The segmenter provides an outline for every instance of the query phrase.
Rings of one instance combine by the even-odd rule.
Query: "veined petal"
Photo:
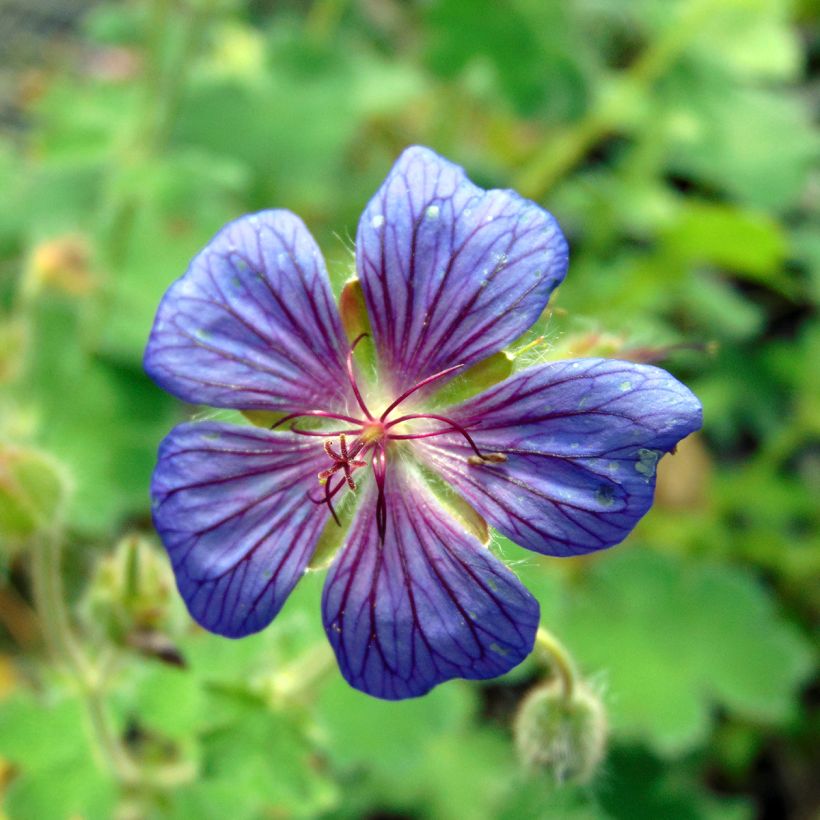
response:
[[[385,541],[380,543],[376,520],[376,487],[372,484],[353,524],[346,544],[329,571],[323,595],[324,624],[344,677],[352,686],[373,696],[393,700],[423,695],[439,683],[456,677],[480,679],[504,675],[531,652],[539,619],[539,605],[514,575],[471,535],[466,534],[440,506],[420,481],[402,472],[406,467],[390,464],[385,491],[387,522]]]
[[[260,409],[291,413],[306,409],[344,407],[350,393],[343,363],[347,345],[320,251],[301,220],[287,211],[277,210],[244,216],[225,226],[194,259],[185,275],[171,286],[161,302],[143,359],[146,371],[160,386],[187,402],[240,409]]]
[[[317,475],[327,460],[321,448],[290,433],[272,433],[262,429],[207,422],[183,424],[175,428],[162,443],[152,483],[154,523],[171,559],[179,590],[195,620],[210,631],[230,637],[240,637],[262,629],[274,618],[307,566],[328,513],[326,505],[316,506],[307,493],[317,487]]]
[[[400,157],[361,217],[357,239],[357,266],[384,372],[398,391],[448,367],[459,364],[469,365],[499,350],[525,332],[544,310],[550,295],[566,274],[568,255],[567,244],[553,216],[512,191],[480,189],[468,180],[463,170],[424,147],[410,147]]]
[[[562,556],[584,553],[612,546],[622,541],[652,505],[657,461],[683,438],[702,426],[702,408],[696,396],[667,372],[655,367],[605,359],[586,359],[548,364],[524,370],[466,402],[442,413],[466,429],[482,452],[504,454],[507,461],[473,464],[467,459],[474,454],[462,437],[450,435],[420,440],[418,452],[463,494],[489,524],[518,544],[541,553]]]

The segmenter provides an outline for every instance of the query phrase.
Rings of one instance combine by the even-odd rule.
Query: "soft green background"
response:
[[[437,818],[810,818],[818,809],[814,620],[820,603],[820,333],[815,314],[820,295],[819,138],[809,116],[820,90],[809,69],[820,61],[816,8],[810,0],[406,0],[158,0],[106,3],[0,0],[0,794],[8,818]],[[423,699],[391,705],[349,690],[328,658],[317,606],[323,574],[310,573],[271,629],[236,643],[194,629],[178,599],[150,524],[147,488],[158,441],[175,422],[196,414],[156,388],[141,372],[140,357],[158,299],[220,225],[246,211],[281,206],[301,214],[322,245],[337,288],[350,271],[357,216],[403,146],[427,144],[463,166],[483,186],[514,187],[554,212],[571,240],[572,264],[532,357],[609,354],[661,361],[702,397],[705,428],[661,464],[658,503],[623,546],[590,559],[541,559],[500,540],[493,543],[541,601],[545,624],[565,643],[610,715],[608,756],[590,785],[556,787],[548,772],[529,774],[516,760],[510,728],[517,702],[543,672],[530,661],[500,682],[445,684]],[[34,610],[31,579],[37,561],[59,542],[72,625],[95,669],[85,676],[46,653],[42,629],[56,614]],[[118,764],[112,738],[139,767],[134,778]]]

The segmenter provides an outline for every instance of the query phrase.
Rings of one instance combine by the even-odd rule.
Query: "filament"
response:
[[[418,419],[431,419],[443,422],[450,425],[454,431],[461,434],[479,458],[484,459],[484,456],[477,446],[472,438],[463,427],[446,417],[434,414],[408,414],[392,421],[387,425],[387,429],[402,422]],[[400,435],[391,436],[391,438],[398,438],[407,439],[429,437],[430,434],[420,434],[416,436],[410,435]],[[443,430],[434,434],[441,434],[452,431]]]
[[[353,352],[360,341],[370,334],[362,333],[354,340],[346,359],[346,365],[348,377],[356,399],[361,409],[369,421],[374,419],[368,408],[361,394],[356,381],[353,366]]]
[[[461,363],[432,375],[421,381],[403,393],[390,404],[380,417],[380,421],[385,421],[390,412],[407,399],[411,395],[415,392],[433,382],[463,367]]]
[[[306,417],[323,418],[345,421],[355,424],[364,425],[366,421],[350,416],[317,410],[290,414],[277,421],[269,427],[272,431],[288,421],[298,418]]]

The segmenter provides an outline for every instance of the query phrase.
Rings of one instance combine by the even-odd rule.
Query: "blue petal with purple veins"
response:
[[[375,514],[376,488],[372,484],[352,526],[345,546],[330,569],[323,595],[324,625],[344,676],[351,685],[373,696],[393,700],[423,695],[439,683],[454,678],[484,679],[507,673],[531,652],[539,620],[539,605],[514,575],[471,535],[467,534],[406,468],[396,462],[387,474],[385,490],[387,524],[385,541],[380,543]]]
[[[347,345],[320,251],[301,220],[290,212],[278,210],[244,216],[225,226],[194,259],[185,275],[170,287],[159,307],[143,361],[147,372],[162,387],[187,402],[242,409],[261,409],[290,413],[306,409],[344,407],[350,395],[343,364]]]
[[[288,211],[267,211],[239,218],[216,235],[162,299],[146,350],[144,367],[160,386],[190,403],[284,414],[275,427],[304,416],[286,432],[208,422],[180,425],[162,442],[152,484],[154,523],[172,561],[178,587],[194,619],[212,632],[236,638],[261,630],[275,617],[304,571],[343,494],[355,494],[358,510],[326,579],[322,603],[325,628],[345,679],[363,692],[388,700],[415,697],[452,678],[485,679],[505,674],[531,653],[539,620],[539,605],[512,573],[464,528],[456,511],[444,506],[422,478],[417,459],[437,471],[493,526],[516,543],[541,553],[566,557],[620,543],[651,506],[658,460],[701,424],[701,406],[691,392],[665,371],[649,366],[596,358],[554,363],[525,370],[453,408],[425,412],[424,392],[513,342],[537,320],[566,272],[569,251],[554,217],[512,191],[480,189],[455,165],[424,148],[414,146],[403,153],[361,217],[355,258],[378,356],[375,396],[361,388],[320,252],[303,223]]]
[[[507,461],[477,463],[463,437],[448,434],[419,442],[419,454],[457,489],[491,525],[516,543],[541,553],[560,556],[575,555],[609,547],[623,540],[652,504],[657,461],[686,436],[702,427],[702,407],[693,393],[661,368],[605,359],[586,359],[548,364],[524,370],[457,407],[442,412],[466,429],[482,453],[504,453]]]
[[[240,637],[261,630],[274,618],[304,571],[329,514],[326,506],[313,503],[307,493],[317,487],[316,476],[327,460],[321,447],[296,435],[209,422],[178,425],[162,442],[152,482],[153,520],[171,559],[179,589],[193,617],[206,629],[230,637]]]
[[[426,148],[412,147],[403,153],[361,217],[357,239],[357,266],[383,371],[397,392],[435,373],[457,364],[469,365],[496,352],[525,332],[543,311],[553,290],[565,276],[568,259],[567,243],[552,215],[512,191],[480,189],[468,180],[463,170]]]

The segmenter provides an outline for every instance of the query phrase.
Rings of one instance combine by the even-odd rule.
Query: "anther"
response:
[[[472,455],[466,458],[468,463],[474,465],[480,465],[486,463],[502,463],[507,461],[507,457],[504,453],[496,452],[494,453],[489,453],[480,455]]]
[[[326,485],[330,477],[340,470],[344,471],[344,479],[351,490],[356,490],[356,485],[352,477],[352,472],[355,468],[367,466],[365,462],[354,458],[361,449],[361,445],[354,445],[353,451],[348,451],[345,434],[339,434],[339,440],[340,454],[335,451],[330,440],[324,442],[324,448],[327,454],[334,462],[333,466],[319,473],[318,478],[320,484]]]

